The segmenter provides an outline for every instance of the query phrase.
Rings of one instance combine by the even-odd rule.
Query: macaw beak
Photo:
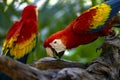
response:
[[[59,57],[59,60],[63,55],[65,51],[63,51],[58,53],[55,55]]]
[[[65,51],[64,51],[57,53],[55,49],[47,47],[46,50],[46,51],[49,57],[50,56],[51,57],[58,56],[59,59],[62,57]]]
[[[53,52],[52,49],[48,47],[47,46],[46,51],[48,55],[48,56],[53,57],[54,57],[54,52],[53,54],[54,50]]]

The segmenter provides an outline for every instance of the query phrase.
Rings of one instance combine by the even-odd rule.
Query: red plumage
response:
[[[49,55],[53,57],[53,53],[56,52],[57,56],[59,56],[59,59],[63,54],[63,52],[67,49],[75,48],[76,47],[80,45],[87,44],[94,41],[95,40],[99,37],[102,36],[113,34],[113,30],[111,29],[113,24],[112,21],[114,20],[109,20],[109,17],[111,17],[110,12],[112,10],[110,6],[111,5],[105,4],[104,3],[102,4],[89,9],[83,13],[77,18],[73,21],[64,29],[53,34],[45,40],[44,44],[44,48],[45,47],[48,54]],[[107,10],[104,9],[106,8]]]
[[[19,22],[20,21],[16,21],[13,25],[9,30],[6,37],[6,40],[9,40],[14,34],[18,28]]]
[[[73,26],[72,26],[75,33],[80,34],[81,34],[85,33],[91,29],[89,28],[93,26],[91,24],[93,20],[93,16],[97,15],[96,14],[96,9],[92,9],[92,10],[82,13],[81,16],[80,16],[72,22]],[[81,24],[82,24],[82,25],[81,26]]]
[[[37,23],[33,20],[26,20],[22,22],[26,22],[21,25],[23,25],[23,29],[22,27],[20,34],[22,36],[18,36],[17,42],[19,43],[27,40],[30,38],[31,38],[32,34],[37,32],[38,28],[38,27]]]
[[[26,54],[30,52],[34,48],[36,44],[36,40],[38,27],[37,15],[36,10],[36,6],[32,5],[27,5],[29,6],[25,7],[22,13],[22,16],[20,21],[16,21],[13,25],[8,32],[2,48],[3,52],[3,54],[5,54],[6,55],[9,51],[10,53],[10,55],[13,56],[18,59],[22,57]]]
[[[66,44],[66,48],[69,49],[79,46],[80,44],[83,45],[81,44],[86,44],[91,42],[95,40],[101,33],[100,32],[92,33],[87,33],[80,35],[82,34],[76,34],[73,30],[73,23],[69,24],[71,25],[67,25],[69,26],[63,30],[56,33],[50,36],[44,43],[44,47],[50,47],[50,44],[48,43],[50,43],[55,39],[61,39],[64,44],[65,46]]]

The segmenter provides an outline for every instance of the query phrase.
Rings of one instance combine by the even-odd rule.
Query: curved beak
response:
[[[55,49],[47,47],[46,50],[47,54],[51,57],[57,56],[59,59],[62,57],[65,51],[64,51],[57,53]]]
[[[54,57],[54,54],[51,48],[47,47],[46,50],[46,51],[48,55],[48,56],[53,57]]]
[[[63,52],[56,53],[56,56],[60,57],[58,58],[60,59],[63,55],[65,51],[61,51]]]

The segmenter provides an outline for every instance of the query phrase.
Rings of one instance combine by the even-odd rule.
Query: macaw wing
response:
[[[5,56],[7,54],[9,50],[13,47],[14,43],[17,41],[17,37],[18,37],[22,26],[21,25],[19,21],[16,21],[13,25],[8,32],[6,36],[6,38],[3,44],[2,49],[3,52],[2,52]]]
[[[37,21],[31,20],[25,20],[22,26],[22,28],[20,32],[20,34],[17,39],[15,46],[10,50],[11,55],[13,55],[16,59],[19,58],[23,57],[23,56],[33,50],[34,47],[35,49],[36,43],[37,39],[36,41],[37,33],[38,26],[36,22]]]
[[[76,34],[81,34],[91,32],[96,32],[101,30],[104,29],[105,26],[104,26],[108,19],[110,14],[111,8],[109,5],[103,3],[103,4],[93,7],[89,9],[80,15],[77,19],[73,21],[73,28],[74,32],[78,33]]]
[[[15,59],[18,59],[22,57],[26,54],[30,52],[31,50],[32,52],[32,50],[36,45],[36,40],[37,34],[36,36],[38,26],[36,22],[32,20],[24,20],[26,21],[21,21],[22,25],[21,29],[19,33],[19,35],[18,35],[16,40],[12,42],[12,47],[10,49],[10,55],[14,56]]]

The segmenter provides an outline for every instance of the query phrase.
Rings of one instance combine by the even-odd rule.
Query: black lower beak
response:
[[[59,58],[60,59],[63,55],[65,51],[61,51],[63,52],[60,52],[56,54]]]
[[[62,51],[58,53],[54,50],[56,49],[51,48],[55,56],[56,56],[60,59],[63,55],[65,51]]]

